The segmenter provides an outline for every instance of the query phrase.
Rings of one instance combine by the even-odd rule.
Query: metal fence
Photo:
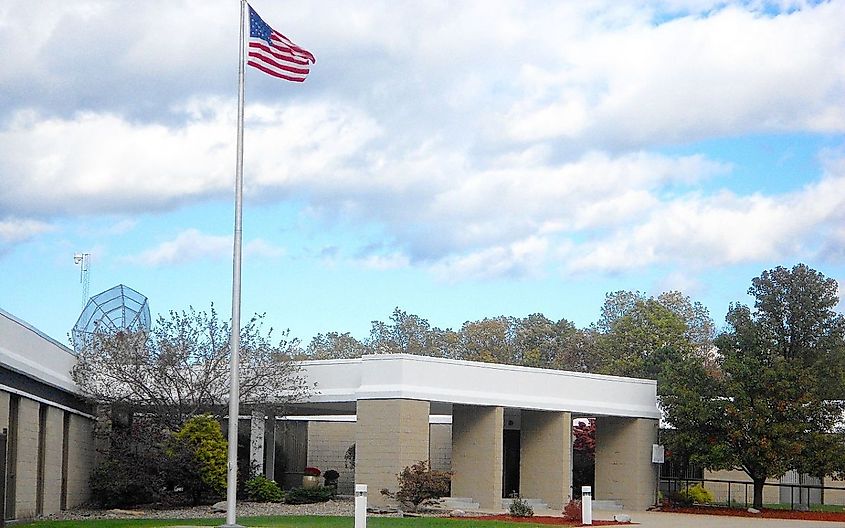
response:
[[[665,495],[686,490],[693,486],[709,484],[706,488],[717,491],[720,486],[724,486],[726,490],[726,505],[743,504],[746,508],[752,505],[753,500],[753,482],[745,481],[717,479],[708,479],[700,478],[696,479],[680,478],[660,478],[659,490]],[[788,494],[790,509],[794,509],[801,505],[805,506],[809,509],[814,504],[824,504],[825,490],[833,490],[844,491],[841,487],[836,488],[822,485],[795,483],[772,483],[766,482],[763,487],[778,487],[780,504],[787,504],[782,499]],[[741,489],[741,493],[736,493],[734,489],[735,486]]]

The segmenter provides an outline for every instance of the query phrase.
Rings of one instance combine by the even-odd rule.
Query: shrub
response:
[[[582,504],[581,500],[570,500],[564,508],[563,512],[565,517],[569,520],[574,521],[580,523],[582,520]]]
[[[682,490],[677,494],[682,503],[691,504],[695,503],[698,504],[709,504],[713,502],[713,494],[701,484],[697,484],[687,489]]]
[[[451,473],[431,470],[426,461],[419,461],[412,466],[406,467],[398,475],[399,490],[394,493],[386,489],[380,490],[383,495],[397,500],[404,505],[414,511],[422,504],[433,499],[450,495]]]
[[[329,487],[322,487],[311,489],[300,488],[292,489],[286,492],[284,502],[288,504],[308,504],[329,501],[334,495],[334,489]]]
[[[356,443],[352,443],[347,449],[344,455],[344,464],[346,468],[354,470],[355,469],[356,449]]]
[[[245,485],[245,490],[248,498],[253,501],[260,502],[280,502],[284,499],[284,494],[281,489],[275,481],[268,479],[264,475],[259,475],[248,480]]]
[[[221,494],[225,490],[227,475],[227,443],[222,434],[220,424],[211,415],[201,415],[190,418],[174,436],[170,452],[174,459],[181,462],[182,467],[177,477],[184,489],[192,498],[195,504],[203,493]]]
[[[533,508],[526,502],[517,496],[515,496],[512,501],[509,507],[509,512],[511,516],[518,517],[532,517],[534,514]]]
[[[325,486],[337,488],[337,482],[339,478],[340,474],[336,470],[330,469],[323,474],[325,481]]]
[[[137,419],[123,424],[99,423],[95,433],[109,448],[103,452],[102,462],[92,471],[89,480],[93,501],[101,507],[109,508],[130,506],[158,501],[165,487],[164,469],[169,465],[163,446],[169,433],[156,422],[142,419]]]

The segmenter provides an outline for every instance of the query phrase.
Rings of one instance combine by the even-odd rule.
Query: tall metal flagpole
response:
[[[244,91],[245,71],[244,61],[246,8],[247,4],[246,0],[240,0],[241,6],[239,41],[238,104],[237,142],[235,189],[235,215],[234,230],[232,308],[230,354],[230,384],[228,418],[227,519],[224,528],[232,528],[241,526],[236,523],[237,461],[237,448],[239,405],[239,357],[240,335],[241,275],[242,224],[243,174]]]

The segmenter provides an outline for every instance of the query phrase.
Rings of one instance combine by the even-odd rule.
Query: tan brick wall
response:
[[[379,493],[379,489],[386,488],[395,491],[397,487],[397,475],[403,468],[421,460],[427,460],[429,451],[429,419],[430,405],[428,401],[396,399],[397,400],[358,400],[357,406],[356,451],[356,466],[355,483],[368,485],[368,503],[377,506],[387,505],[391,502]]]
[[[592,495],[598,500],[615,500],[620,502],[629,510],[645,510],[654,503],[656,471],[655,466],[651,461],[652,447],[657,438],[657,420],[611,417],[598,417],[596,423],[595,488]]]
[[[824,504],[841,505],[845,505],[845,481],[838,481],[831,478],[825,478],[822,484],[827,487],[833,487],[837,489],[833,490],[829,489],[824,490]]]
[[[39,403],[22,396],[19,401],[17,447],[15,515],[19,519],[35,517],[36,512],[38,443],[39,437]]]
[[[430,424],[429,452],[429,457],[431,469],[441,471],[451,471],[451,455],[452,451],[451,436],[451,424]]]
[[[709,482],[705,482],[704,487],[712,493],[714,498],[714,502],[726,503],[728,498],[728,488],[730,488],[731,501],[744,504],[746,497],[746,486],[743,484],[732,484]],[[703,475],[704,479],[710,479],[748,482],[747,491],[749,505],[753,500],[753,488],[751,479],[743,470],[727,470],[713,471],[705,470]],[[780,495],[778,486],[764,486],[763,500],[764,504],[780,503]],[[774,484],[778,484],[780,479],[767,479],[767,483]]]
[[[327,422],[311,421],[308,427],[308,447],[307,462],[308,466],[316,467],[324,472],[329,469],[333,469],[339,472],[340,476],[338,480],[338,493],[351,495],[354,491],[354,470],[346,467],[344,457],[347,450],[356,440],[356,431],[357,427],[355,422]]]
[[[454,404],[453,409],[452,438],[452,497],[472,497],[485,509],[500,509],[502,496],[503,446],[503,407],[471,406]]]
[[[44,477],[42,514],[48,515],[60,511],[61,501],[62,456],[63,440],[63,419],[64,411],[54,407],[47,407],[45,439]]]
[[[84,417],[76,414],[70,414],[68,442],[67,508],[71,508],[81,505],[89,500],[90,494],[88,480],[95,463],[95,449],[93,435],[93,420]]]
[[[570,500],[571,482],[571,414],[567,412],[555,412],[523,410],[521,414],[520,457],[520,495],[525,498],[538,498],[544,500],[552,509],[561,509]]]

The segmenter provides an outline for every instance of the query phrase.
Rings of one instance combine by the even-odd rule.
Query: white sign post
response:
[[[581,500],[582,504],[582,525],[592,525],[592,511],[591,486],[582,486],[582,496]]]
[[[354,528],[366,528],[367,500],[367,484],[355,484],[355,503],[354,524]]]

